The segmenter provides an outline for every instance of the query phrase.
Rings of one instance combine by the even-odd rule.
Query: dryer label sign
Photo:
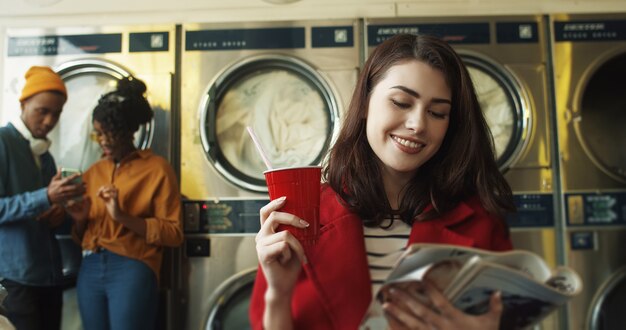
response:
[[[10,37],[8,43],[7,55],[10,57],[15,56],[49,56],[69,54],[92,54],[115,53],[121,52],[122,38],[122,34],[93,34],[90,35],[43,36],[25,37]]]
[[[554,23],[555,39],[558,42],[594,41],[605,41],[626,40],[626,21],[622,20],[612,20],[608,21],[557,21]]]
[[[292,28],[279,28],[245,29],[213,30],[191,31],[186,31],[185,50],[189,51],[200,50],[212,51],[213,50],[232,50],[255,49],[296,49],[305,47],[305,30],[302,26]]]
[[[370,47],[378,45],[393,35],[406,33],[413,34],[429,34],[438,36],[452,44],[490,44],[490,30],[489,23],[452,23],[448,24],[421,24],[399,25],[368,25],[368,46]]]

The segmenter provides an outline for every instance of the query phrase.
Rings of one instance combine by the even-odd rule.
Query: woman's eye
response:
[[[391,100],[391,101],[395,106],[399,108],[406,109],[411,107],[411,105],[407,103],[403,103],[399,101],[392,99]]]
[[[445,119],[447,115],[447,114],[439,112],[433,111],[432,110],[428,112],[434,117],[438,119]]]

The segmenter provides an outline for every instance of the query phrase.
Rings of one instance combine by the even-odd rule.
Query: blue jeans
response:
[[[153,271],[141,261],[118,255],[106,250],[91,254],[83,258],[78,277],[77,286],[77,293],[80,313],[84,328],[89,330],[154,329],[158,303],[158,298],[156,277]]]

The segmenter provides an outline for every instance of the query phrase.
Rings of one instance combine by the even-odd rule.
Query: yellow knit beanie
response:
[[[33,66],[25,73],[26,82],[19,100],[21,102],[38,93],[48,91],[56,91],[62,93],[67,99],[67,91],[64,83],[60,76],[49,67],[43,66]]]

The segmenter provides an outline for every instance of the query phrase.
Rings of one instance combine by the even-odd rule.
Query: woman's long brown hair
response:
[[[515,209],[510,188],[498,168],[493,150],[493,141],[481,109],[469,74],[460,57],[445,41],[433,36],[401,34],[392,37],[381,44],[372,52],[359,76],[348,111],[337,139],[331,150],[324,169],[324,178],[353,212],[358,214],[367,226],[380,226],[384,219],[392,214],[397,214],[407,223],[430,219],[453,208],[463,199],[477,194],[487,212],[501,216]],[[367,141],[365,130],[369,100],[374,87],[384,78],[390,67],[411,60],[421,61],[443,72],[452,93],[452,104],[448,129],[442,145],[436,154],[420,168],[410,182],[403,188],[398,210],[392,210],[387,199],[377,158]],[[429,212],[423,212],[428,205],[434,206]]]

